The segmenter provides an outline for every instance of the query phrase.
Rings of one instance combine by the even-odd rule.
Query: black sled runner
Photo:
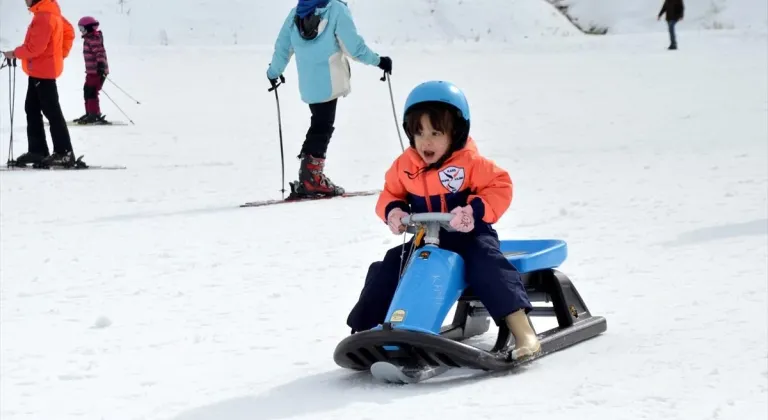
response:
[[[488,312],[480,300],[465,283],[463,260],[459,255],[439,247],[438,233],[440,228],[452,230],[448,223],[454,215],[441,213],[424,213],[408,216],[403,221],[413,233],[418,226],[425,230],[424,246],[413,251],[404,270],[384,323],[368,331],[357,332],[343,339],[334,350],[334,360],[340,367],[361,371],[369,370],[376,379],[393,383],[415,383],[429,379],[454,368],[465,368],[486,371],[506,371],[594,337],[606,331],[608,325],[604,317],[592,315],[571,281],[556,269],[567,257],[567,245],[562,239],[500,240],[502,252],[520,273],[532,303],[547,302],[552,306],[534,307],[528,317],[548,317],[556,319],[557,327],[536,333],[542,345],[539,353],[517,360],[511,358],[514,340],[505,324],[501,325],[495,345],[487,350],[461,342],[486,333],[491,323]],[[446,316],[455,303],[456,309],[452,324],[443,326]]]

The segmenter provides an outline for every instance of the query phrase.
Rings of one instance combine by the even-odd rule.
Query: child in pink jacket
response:
[[[101,113],[99,99],[99,93],[109,72],[107,56],[104,44],[103,34],[99,29],[99,22],[93,17],[88,16],[81,18],[78,22],[78,26],[84,40],[83,47],[83,52],[85,63],[86,78],[84,86],[84,92],[85,108],[86,114],[74,121],[80,124],[95,124],[106,123],[106,121]]]

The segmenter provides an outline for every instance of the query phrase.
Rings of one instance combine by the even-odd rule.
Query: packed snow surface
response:
[[[412,87],[426,79],[449,79],[466,90],[472,109],[472,132],[482,152],[509,171],[515,183],[514,203],[496,227],[502,238],[563,238],[570,252],[561,270],[570,276],[593,313],[607,317],[609,330],[599,337],[540,360],[517,372],[491,376],[468,372],[412,386],[384,385],[336,366],[331,358],[336,344],[349,333],[345,318],[359,293],[368,265],[402,242],[374,215],[375,196],[247,209],[237,207],[245,201],[280,197],[282,177],[275,97],[263,75],[272,54],[269,47],[108,46],[113,81],[142,103],[134,103],[108,81],[104,89],[136,125],[70,128],[75,151],[91,164],[121,164],[128,169],[112,171],[0,172],[0,416],[4,420],[157,420],[514,418],[558,420],[691,419],[739,420],[768,418],[768,117],[766,36],[742,31],[680,32],[678,51],[667,51],[665,33],[518,39],[503,46],[483,42],[375,45],[376,51],[394,58],[392,85],[398,122],[403,101]],[[326,173],[348,190],[381,189],[384,172],[401,151],[387,88],[376,68],[353,64],[353,94],[341,100]],[[299,99],[293,63],[279,92],[287,182],[297,176],[297,155],[309,122],[309,110]],[[82,115],[83,60],[75,52],[59,82],[62,106],[69,119]],[[26,151],[24,107],[26,77],[17,72],[13,155]],[[7,160],[10,132],[6,70],[0,71],[0,160]],[[129,121],[104,94],[101,107],[109,119]]]

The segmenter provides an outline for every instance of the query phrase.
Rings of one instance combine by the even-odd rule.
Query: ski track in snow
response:
[[[488,46],[386,49],[396,62],[392,83],[398,112],[411,86],[430,78],[450,79],[465,89],[472,105],[473,133],[482,152],[510,170],[516,189],[512,207],[496,227],[502,237],[557,237],[569,241],[569,258],[561,269],[572,278],[592,312],[607,317],[609,329],[603,336],[547,357],[516,373],[448,378],[405,387],[376,384],[364,375],[343,371],[332,362],[333,347],[349,332],[344,319],[358,294],[369,263],[382,257],[386,249],[400,243],[374,215],[375,196],[241,210],[241,202],[278,197],[281,179],[274,97],[258,77],[245,83],[226,69],[262,69],[269,61],[268,49],[114,48],[109,52],[115,80],[143,103],[138,107],[108,85],[107,90],[137,124],[131,127],[71,128],[76,151],[92,164],[124,164],[128,170],[43,173],[0,173],[0,314],[0,416],[4,419],[215,420],[353,418],[358,419],[487,418],[727,420],[768,417],[766,310],[768,287],[768,141],[765,36],[725,33],[680,33],[681,51],[664,52],[664,34],[525,41],[501,50]],[[353,64],[353,94],[341,101],[327,170],[332,179],[350,190],[381,188],[384,172],[401,149],[394,131],[388,92],[377,69]],[[280,90],[287,180],[296,177],[296,156],[310,113],[299,100],[293,63]],[[74,60],[60,83],[67,117],[80,116],[81,75]],[[14,152],[25,151],[23,107],[27,79],[18,78]],[[2,144],[9,140],[5,90],[0,101]],[[103,108],[111,119],[125,120],[105,97]]]

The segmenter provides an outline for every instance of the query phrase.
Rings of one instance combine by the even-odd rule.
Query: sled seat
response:
[[[522,274],[540,270],[551,269],[558,267],[564,262],[567,257],[567,246],[566,242],[562,240],[546,239],[533,239],[531,240],[500,240],[500,247],[501,251],[511,264]]]
[[[553,270],[564,262],[567,256],[567,246],[564,240],[502,240],[500,243],[502,252],[508,260],[521,274],[521,279],[532,301],[547,301],[548,297],[542,287],[542,276],[550,275]],[[466,302],[479,301],[479,297],[468,286],[458,300]]]
[[[548,301],[543,285],[542,286],[543,277],[550,276],[554,273],[553,270],[542,270],[533,272],[521,273],[521,280],[532,302],[544,302]],[[481,302],[481,299],[475,293],[471,287],[467,287],[463,292],[459,298],[459,301],[464,302]]]

